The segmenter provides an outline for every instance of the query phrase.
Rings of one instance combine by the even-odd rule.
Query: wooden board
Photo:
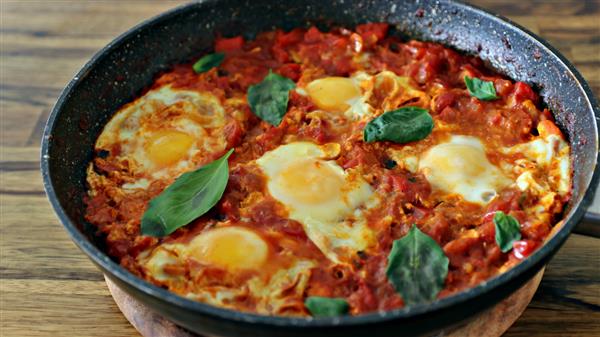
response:
[[[141,21],[178,5],[182,1],[120,1],[114,0],[74,1],[12,1],[0,0],[0,336],[13,337],[44,336],[140,336],[118,310],[106,287],[102,275],[72,243],[60,225],[44,195],[39,172],[39,145],[41,132],[50,110],[61,90],[80,67],[99,49],[119,34]],[[507,332],[505,336],[600,336],[600,240],[574,234],[549,265],[538,292],[524,314]],[[511,18],[547,39],[564,53],[578,68],[598,95],[600,91],[600,1],[516,1],[482,0],[475,3]],[[600,213],[600,201],[594,209]]]
[[[503,301],[464,325],[446,332],[445,336],[450,337],[499,337],[515,322],[527,307],[539,286],[544,270],[541,270],[528,282]],[[117,305],[126,318],[143,337],[201,337],[178,326],[153,311],[123,291],[107,277],[105,277],[108,288]]]

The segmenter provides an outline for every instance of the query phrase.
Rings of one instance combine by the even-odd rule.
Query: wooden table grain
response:
[[[40,135],[49,112],[61,90],[81,66],[98,50],[119,34],[143,20],[178,5],[181,1],[30,1],[14,1],[0,0],[0,336],[12,337],[43,336],[139,336],[120,313],[109,294],[101,274],[73,244],[61,227],[45,197],[38,168]],[[600,336],[600,240],[573,234],[549,265],[538,292],[524,314],[505,336]],[[600,94],[600,3],[596,1],[519,1],[479,0],[475,4],[509,17],[547,39],[570,59],[589,82],[596,94]],[[596,201],[595,209],[600,213],[600,202]]]

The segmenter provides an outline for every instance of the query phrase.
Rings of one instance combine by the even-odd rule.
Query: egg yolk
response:
[[[342,77],[325,77],[327,78],[318,79],[313,81],[307,85],[306,90],[313,102],[322,110],[336,112],[343,112],[350,108],[348,101],[358,96],[361,94],[358,87],[351,79]]]
[[[188,153],[190,148],[194,142],[194,138],[188,134],[183,132],[172,130],[163,130],[155,132],[151,135],[145,144],[145,151],[150,160],[158,166],[163,167],[172,165],[180,161]]]
[[[425,157],[422,166],[428,167],[437,169],[440,173],[446,172],[459,173],[463,176],[460,182],[465,182],[465,180],[475,180],[481,175],[486,173],[487,165],[481,164],[489,162],[483,152],[477,148],[468,145],[450,144],[445,144],[436,148]]]
[[[268,251],[268,247],[264,240],[257,234],[251,230],[239,227],[219,227],[204,233],[192,240],[190,249],[194,258],[205,264],[218,266],[229,270],[250,269],[256,269],[262,266],[267,259]]]
[[[340,196],[342,188],[344,185],[344,177],[339,174],[328,164],[318,160],[310,159],[306,160],[295,161],[286,166],[276,178],[275,184],[279,185],[282,190],[288,195],[292,195],[298,201],[304,204],[319,204]]]

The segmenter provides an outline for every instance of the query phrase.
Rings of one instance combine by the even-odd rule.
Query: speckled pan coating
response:
[[[69,84],[57,102],[48,120],[42,143],[42,169],[45,187],[55,211],[74,241],[104,273],[125,291],[174,322],[198,333],[223,336],[312,336],[368,336],[441,335],[457,324],[473,318],[479,313],[504,298],[532,277],[560,247],[583,214],[597,184],[598,132],[596,120],[599,109],[589,87],[569,62],[547,43],[505,19],[457,2],[439,1],[389,1],[379,0],[357,1],[307,1],[224,0],[196,2],[163,14],[132,29],[112,42],[92,58]],[[187,300],[135,277],[103,254],[101,242],[86,232],[90,225],[84,222],[82,196],[85,192],[85,169],[92,157],[94,141],[116,108],[138,96],[152,81],[156,74],[178,63],[189,61],[209,50],[215,35],[232,36],[241,34],[248,38],[259,32],[279,27],[286,29],[314,24],[324,29],[331,25],[353,26],[359,23],[387,21],[395,27],[391,32],[400,36],[440,42],[464,52],[477,54],[497,70],[517,80],[525,81],[538,89],[572,144],[574,163],[574,193],[565,215],[565,224],[544,246],[517,267],[472,289],[427,305],[419,305],[385,313],[326,319],[308,319],[259,316],[226,310]]]

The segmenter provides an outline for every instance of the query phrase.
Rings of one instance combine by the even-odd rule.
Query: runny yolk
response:
[[[318,79],[313,81],[307,85],[306,90],[313,102],[322,110],[336,112],[344,112],[350,107],[348,101],[361,95],[358,87],[351,79],[342,77],[325,77],[327,78]]]
[[[193,257],[204,264],[216,266],[230,270],[243,269],[259,269],[267,259],[268,251],[268,247],[264,240],[257,234],[253,231],[242,227],[220,227],[208,231],[193,239],[191,243],[191,250]]]
[[[304,204],[319,204],[340,197],[345,181],[343,176],[336,172],[334,168],[323,161],[312,159],[306,160],[298,160],[286,166],[275,179],[275,183],[288,195],[293,196],[298,201]]]
[[[188,134],[180,131],[172,130],[160,130],[152,134],[146,142],[144,146],[145,151],[150,160],[158,166],[163,167],[170,166],[178,162],[188,154],[190,148],[194,142],[194,138]]]

